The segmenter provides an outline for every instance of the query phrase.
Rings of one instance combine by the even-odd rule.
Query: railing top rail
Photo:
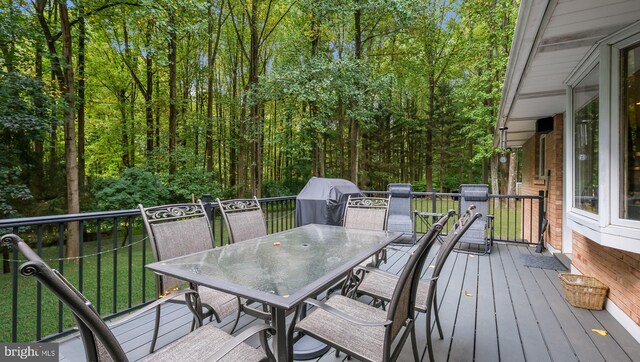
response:
[[[0,220],[0,228],[8,228],[48,224],[59,224],[68,222],[101,219],[136,216],[140,214],[139,209],[130,209],[128,210],[90,212],[75,214],[70,214],[54,215],[30,217],[16,218]],[[526,199],[539,199],[543,196],[537,195],[499,195],[491,194],[490,198],[505,199],[513,198]],[[413,192],[413,196],[430,196],[434,195],[442,197],[460,197],[459,193],[421,192]],[[261,202],[274,202],[295,199],[295,195],[290,196],[270,197],[258,199]],[[368,191],[361,191],[366,194],[388,194],[388,191]],[[217,205],[215,201],[205,202],[216,209]]]
[[[0,220],[0,228],[8,228],[22,226],[27,226],[43,224],[50,224],[63,223],[75,221],[94,220],[94,219],[124,217],[135,216],[140,214],[140,210],[136,209],[132,209],[128,210],[105,211],[95,212],[91,212],[76,214],[70,214],[54,215],[31,217],[16,218],[10,219]]]

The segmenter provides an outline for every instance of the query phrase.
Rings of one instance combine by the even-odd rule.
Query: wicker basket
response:
[[[603,309],[608,287],[604,283],[593,277],[583,275],[564,273],[560,273],[559,276],[565,292],[565,298],[570,304],[576,307],[597,310],[601,310]]]

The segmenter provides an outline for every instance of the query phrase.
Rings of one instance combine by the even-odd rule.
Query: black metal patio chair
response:
[[[468,248],[456,248],[455,251],[460,252],[483,254],[489,254],[493,245],[494,233],[494,217],[489,212],[489,186],[485,184],[462,184],[460,187],[460,195],[459,208],[460,212],[467,209],[472,206],[475,206],[475,211],[483,215],[470,229],[459,242],[461,244],[465,243],[469,245],[478,245],[480,249],[476,250],[470,247]]]
[[[437,254],[433,267],[433,271],[429,279],[419,279],[415,304],[415,310],[426,314],[427,345],[429,352],[430,361],[434,362],[431,337],[431,320],[432,310],[435,317],[435,321],[441,340],[443,335],[439,317],[436,296],[438,279],[446,261],[456,244],[482,215],[474,212],[473,208],[469,208],[454,225],[447,235]],[[389,273],[373,268],[367,268],[361,282],[357,287],[355,296],[366,295],[383,302],[390,302],[393,296],[390,291],[394,289],[400,279],[397,275]],[[445,225],[448,218],[454,215],[455,211],[451,210],[434,225]]]
[[[2,236],[1,245],[16,248],[29,260],[20,266],[20,273],[24,276],[35,276],[42,284],[53,292],[61,302],[70,308],[76,320],[85,351],[87,361],[110,361],[125,362],[129,360],[121,345],[110,329],[134,319],[164,303],[180,298],[197,299],[197,291],[190,289],[182,290],[157,300],[134,313],[114,323],[106,324],[86,297],[82,294],[58,272],[52,269],[17,235],[10,234]],[[275,361],[273,355],[267,344],[267,333],[273,334],[274,330],[266,325],[258,325],[251,327],[234,337],[210,324],[203,327],[198,322],[196,330],[188,334],[138,361],[148,362],[153,361],[234,361],[238,362],[253,361]],[[259,333],[262,346],[262,350],[252,347],[243,341]],[[198,321],[197,311],[190,307],[195,305],[195,299],[193,303],[187,304]]]
[[[411,234],[413,231],[413,224],[411,208],[412,192],[412,184],[392,183],[387,186],[390,197],[390,202],[388,220],[388,230],[390,231],[401,232],[405,234]]]
[[[156,262],[214,248],[214,241],[209,221],[202,202],[196,203],[165,205],[146,208],[139,205],[146,231],[151,243],[153,257]],[[231,333],[235,330],[238,320],[239,308],[239,298],[230,294],[212,289],[191,284],[191,288],[198,291],[199,298],[194,299],[199,303],[195,306],[200,324],[206,318],[215,318],[217,322],[235,313],[236,317]],[[163,275],[156,274],[156,292],[158,297],[185,286],[187,282]],[[161,305],[157,305],[153,337],[149,352],[154,351],[160,326]],[[190,301],[183,298],[174,298],[171,302],[184,303]]]
[[[296,331],[301,332],[333,347],[338,351],[342,351],[363,361],[393,361],[397,360],[406,340],[410,334],[414,359],[418,360],[417,344],[414,325],[415,319],[414,307],[420,272],[430,249],[442,228],[441,224],[436,223],[434,227],[426,234],[424,242],[420,243],[410,257],[395,286],[386,312],[378,308],[341,295],[332,296],[325,302],[320,302],[314,299],[310,299],[304,302],[317,307],[305,318],[300,320],[295,327]]]

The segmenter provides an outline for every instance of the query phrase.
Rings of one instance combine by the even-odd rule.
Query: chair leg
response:
[[[154,330],[150,347],[149,353],[153,353],[155,348],[156,343],[159,331],[161,309],[161,307],[159,304],[156,308],[155,319],[154,326]]]
[[[237,298],[237,311],[235,320],[232,328],[230,334],[233,334],[238,324],[242,308],[241,307],[241,303],[239,298]]]
[[[419,358],[417,346],[417,341],[416,334],[415,325],[412,326],[411,335],[411,340],[413,353],[414,357],[414,361],[419,361]]]
[[[437,302],[435,298],[434,297],[433,304],[433,308],[435,316],[436,324],[436,326],[438,330],[440,339],[443,339],[443,334],[439,317]],[[428,324],[428,328],[429,330],[427,331],[430,335],[430,327]]]
[[[431,333],[431,310],[427,310],[426,316],[426,330],[427,348],[429,356],[429,360],[430,362],[434,362],[433,348],[432,344]]]

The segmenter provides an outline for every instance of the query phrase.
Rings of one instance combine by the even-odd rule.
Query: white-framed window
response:
[[[538,142],[538,167],[537,174],[538,178],[545,178],[546,176],[546,134],[540,134]]]
[[[640,253],[640,21],[600,41],[575,69],[565,82],[568,87],[565,135],[565,167],[566,183],[567,223],[570,228],[605,246]]]

